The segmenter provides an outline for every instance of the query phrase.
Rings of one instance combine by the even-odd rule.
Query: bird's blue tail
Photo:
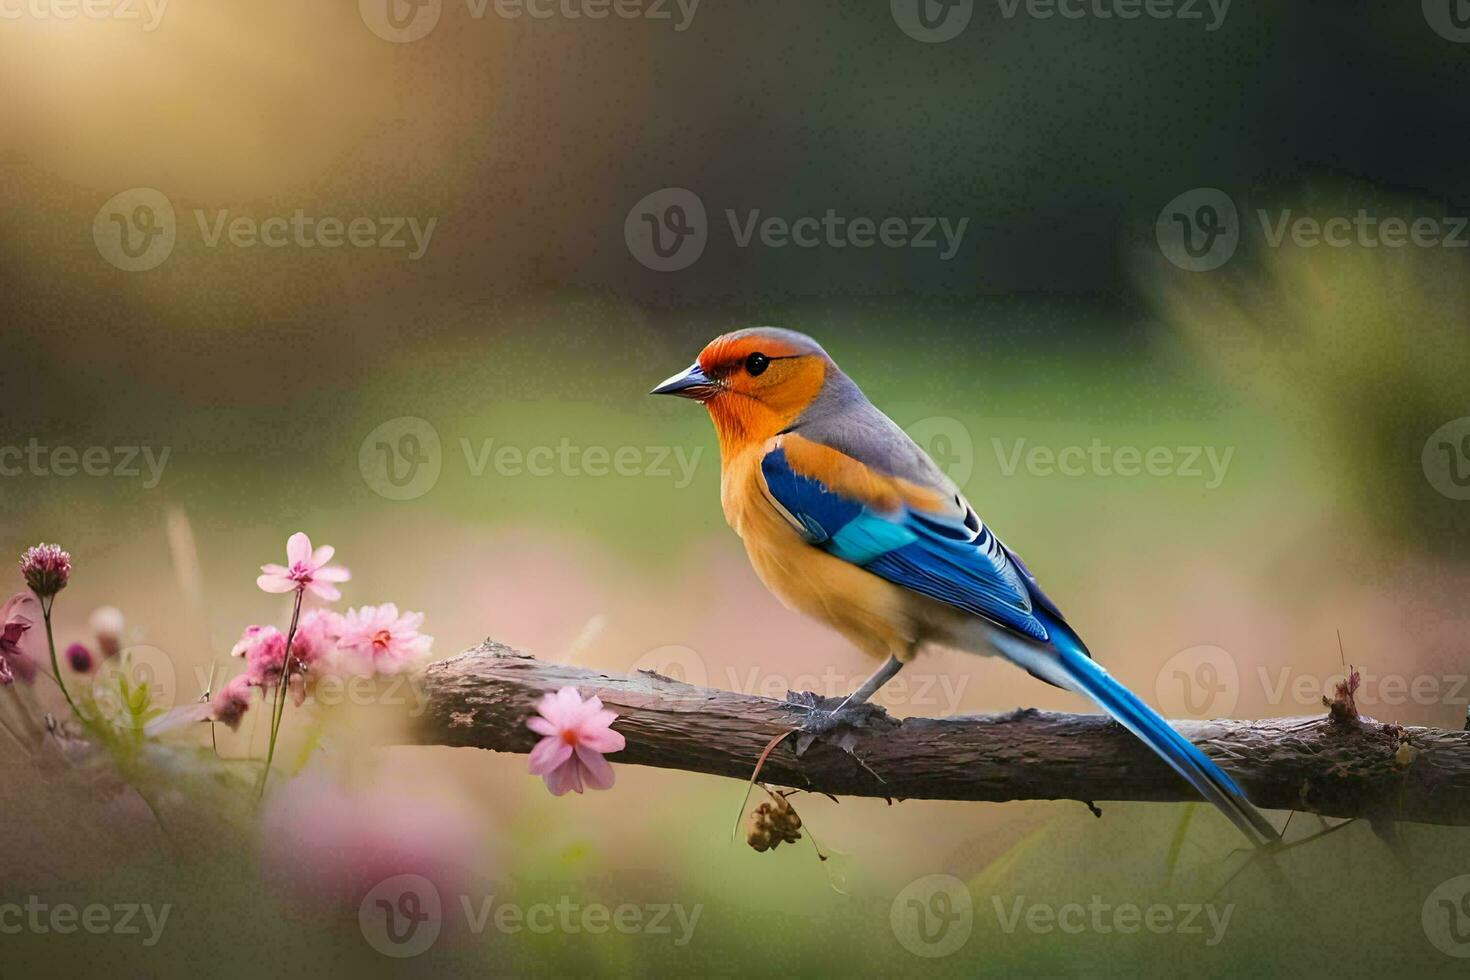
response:
[[[1044,679],[1086,695],[1155,752],[1238,827],[1257,847],[1279,840],[1279,834],[1226,773],[1172,727],[1164,719],[1092,659],[1076,634],[1063,622],[1043,613],[1042,618],[1053,641],[1044,648],[1007,634],[996,633],[991,640],[1003,655]]]

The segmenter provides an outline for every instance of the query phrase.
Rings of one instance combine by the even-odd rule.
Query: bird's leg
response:
[[[902,669],[904,662],[892,655],[832,712],[837,715],[849,707],[865,704],[876,692]]]
[[[862,709],[876,692],[899,672],[905,663],[894,656],[890,656],[876,671],[831,711],[813,707],[810,719],[800,727],[802,732],[809,735],[824,734],[845,723],[857,728],[860,724],[859,719],[863,713]]]

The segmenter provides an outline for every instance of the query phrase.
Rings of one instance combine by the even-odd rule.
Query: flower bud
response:
[[[122,648],[122,637],[125,626],[124,617],[117,608],[110,606],[96,608],[90,615],[89,623],[102,656],[106,658],[116,656]]]
[[[92,654],[82,643],[72,643],[66,648],[65,655],[67,662],[73,671],[84,674],[92,670],[95,662]]]
[[[71,570],[70,555],[55,544],[43,543],[26,550],[20,562],[21,570],[26,583],[39,598],[49,599],[68,585]]]

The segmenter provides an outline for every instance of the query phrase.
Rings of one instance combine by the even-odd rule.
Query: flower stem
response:
[[[295,594],[295,598],[290,626],[287,634],[281,675],[279,679],[272,714],[271,726],[267,754],[259,781],[257,799],[262,798],[267,784],[277,742],[279,730],[284,714],[286,690],[289,678],[294,638],[298,625],[303,596],[302,590],[298,589]]]
[[[72,712],[79,722],[85,724],[86,720],[73,700],[66,687],[60,669],[54,640],[51,614],[54,597],[49,599],[42,597],[41,602],[51,665],[53,670],[53,675]]]

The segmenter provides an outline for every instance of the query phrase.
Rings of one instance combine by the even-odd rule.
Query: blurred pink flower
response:
[[[259,684],[247,674],[242,673],[233,678],[207,700],[178,707],[151,721],[145,727],[145,734],[155,736],[190,722],[217,722],[225,724],[232,730],[237,730],[243,716],[250,706],[252,688]]]
[[[23,554],[20,564],[22,574],[27,584],[38,597],[48,599],[67,586],[71,572],[70,555],[56,544],[42,544],[30,548]]]
[[[103,658],[115,657],[121,650],[125,622],[121,611],[110,605],[96,608],[90,615],[89,622]]]
[[[584,782],[594,789],[608,789],[614,784],[614,772],[603,754],[622,750],[625,746],[625,737],[609,727],[618,716],[605,708],[595,695],[584,702],[575,687],[567,686],[541,697],[537,707],[539,714],[529,719],[527,725],[533,732],[544,736],[529,754],[529,770],[532,775],[541,775],[552,795],[559,796],[571,790],[582,794]]]
[[[28,635],[34,625],[42,619],[39,601],[31,593],[16,593],[0,607],[0,685],[8,684],[17,679],[26,684],[33,683],[37,670],[37,661],[28,650],[33,639]]]
[[[334,611],[322,609],[311,609],[302,614],[292,645],[293,661],[298,661],[307,668],[329,657],[335,650],[343,629],[343,617]]]
[[[356,663],[351,666],[363,673],[395,674],[428,655],[434,638],[417,632],[424,619],[423,613],[400,613],[395,604],[386,603],[378,606],[365,606],[349,610],[341,622],[341,631],[338,646],[352,655]]]
[[[244,630],[241,638],[231,650],[231,656],[244,656],[246,664],[245,676],[259,686],[274,686],[279,680],[285,662],[285,638],[275,626],[251,625]]]
[[[268,593],[286,593],[305,590],[326,601],[334,601],[340,598],[340,592],[333,583],[350,580],[350,572],[342,566],[327,566],[335,551],[332,546],[322,546],[313,550],[309,537],[304,532],[295,532],[287,541],[288,566],[269,564],[261,566],[262,575],[257,578],[257,585]]]
[[[91,671],[95,663],[93,656],[86,646],[80,643],[73,642],[66,648],[65,657],[69,665],[73,671],[84,674]]]
[[[446,901],[469,890],[482,853],[483,824],[477,816],[417,784],[405,787],[386,774],[369,785],[350,787],[326,773],[309,771],[281,785],[266,801],[262,821],[262,873],[269,885],[297,905],[313,910],[339,910],[355,913],[367,892],[385,879],[404,874],[420,875],[432,881]]]
[[[202,720],[223,723],[232,730],[238,730],[242,717],[250,706],[252,681],[248,675],[242,674],[235,677],[214,694],[206,705]]]

